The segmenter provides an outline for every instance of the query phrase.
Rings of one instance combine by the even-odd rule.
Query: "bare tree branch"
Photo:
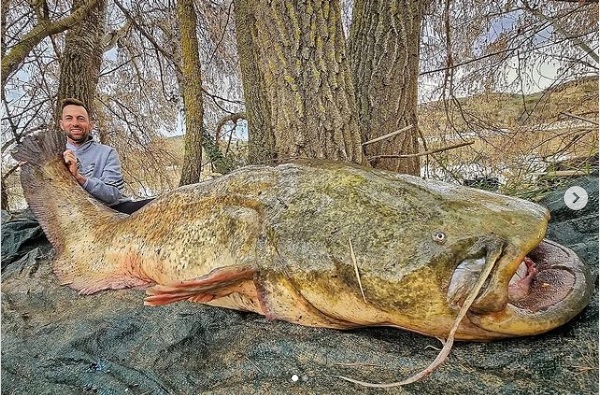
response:
[[[34,47],[47,37],[65,31],[80,21],[98,2],[98,0],[87,0],[84,4],[77,9],[68,16],[54,22],[44,19],[38,24],[15,45],[10,50],[1,60],[1,81],[3,88],[11,74],[17,69]]]
[[[564,112],[560,112],[560,115],[562,115],[576,119],[586,122],[596,125],[598,125],[600,124],[596,121],[586,118],[569,113]]]
[[[470,141],[466,142],[460,143],[453,145],[444,147],[423,152],[413,154],[397,155],[381,155],[370,157],[369,160],[370,161],[382,158],[405,158],[412,157],[423,156],[439,152],[445,151],[462,147],[474,144],[474,141]]]
[[[414,127],[412,124],[400,129],[393,132],[379,137],[365,142],[361,144],[364,146],[383,140],[390,138],[399,134],[407,131]]]
[[[566,38],[570,38],[573,44],[583,50],[590,57],[597,63],[599,63],[599,58],[598,54],[593,51],[589,46],[577,37],[567,33],[563,26],[557,19],[549,17],[544,14],[538,9],[530,6],[527,0],[523,0],[523,4],[527,10],[539,18],[551,24],[556,31]]]
[[[242,113],[234,113],[224,117],[220,119],[215,129],[215,140],[219,142],[221,131],[225,124],[229,122],[233,122],[235,124],[241,119],[246,119],[246,113],[244,112]]]

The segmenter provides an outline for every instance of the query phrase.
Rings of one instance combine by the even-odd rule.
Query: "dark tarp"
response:
[[[109,291],[83,298],[67,287],[61,287],[51,272],[48,255],[51,248],[34,220],[25,213],[10,219],[2,215],[2,394],[346,394],[359,393],[386,394],[598,394],[598,283],[592,303],[576,319],[552,332],[534,337],[483,343],[457,343],[447,361],[427,379],[405,387],[389,389],[366,389],[336,378],[341,375],[374,382],[391,382],[403,379],[429,365],[437,355],[441,345],[438,340],[391,328],[371,328],[348,331],[309,328],[282,322],[269,322],[262,316],[184,302],[161,307],[143,307],[143,292],[138,290]],[[598,178],[590,177],[575,182],[587,190],[590,198],[585,210],[573,211],[564,206],[562,191],[551,193],[541,203],[550,208],[553,214],[548,237],[575,250],[598,276]]]
[[[48,255],[52,249],[46,237],[38,222],[29,210],[12,215],[5,211],[2,211],[1,254],[1,264],[3,276],[5,271],[11,263],[19,261],[19,264],[10,266],[9,270],[13,271],[20,267],[25,266],[28,261],[33,261],[38,258]]]

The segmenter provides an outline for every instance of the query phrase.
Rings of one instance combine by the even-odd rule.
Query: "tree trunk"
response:
[[[1,2],[0,3],[0,39],[1,43],[0,50],[0,54],[3,61],[6,54],[7,18],[8,12],[11,6],[11,0],[6,0]],[[1,80],[4,81],[7,77],[3,75]],[[4,87],[4,83],[2,83],[2,87]],[[4,69],[1,70],[4,72]]]
[[[350,32],[349,50],[354,80],[361,132],[363,142],[391,133],[409,125],[414,125],[411,129],[388,139],[365,146],[365,156],[409,154],[416,153],[418,149],[416,112],[418,103],[417,88],[421,20],[423,16],[424,1],[391,0],[356,0],[354,4],[352,24]],[[386,159],[374,160],[370,163],[375,167],[417,175],[421,172],[418,157],[404,159]]]
[[[76,98],[84,102],[91,112],[90,117],[95,111],[94,99],[103,55],[102,40],[105,32],[106,0],[99,0],[94,8],[78,23],[67,32],[65,40],[65,48],[60,60],[60,76],[58,92],[58,102],[54,125],[58,125],[58,120],[60,116],[60,100],[70,97]],[[87,2],[82,0],[73,0],[72,10],[75,11]]]
[[[44,16],[18,43],[9,49],[8,54],[4,47],[2,51],[1,70],[0,74],[2,87],[4,87],[10,75],[18,69],[31,51],[34,48],[46,37],[63,32],[81,21],[87,15],[94,12],[93,9],[98,6],[98,3],[105,3],[105,0],[92,0],[80,1],[74,0],[71,14],[59,20],[52,22]],[[32,6],[41,8],[46,2],[37,2],[30,2]],[[11,6],[6,2],[2,2],[2,11],[3,13]]]
[[[178,20],[180,24],[180,40],[182,79],[180,80],[184,104],[185,122],[184,155],[180,182],[180,186],[199,182],[202,168],[202,147],[203,113],[202,80],[198,41],[196,32],[197,20],[193,0],[177,0],[177,7]]]
[[[255,2],[243,0],[234,0],[236,38],[240,65],[242,76],[248,127],[248,164],[267,164],[276,161],[277,157],[275,149],[275,138],[271,125],[271,108],[266,89],[266,84],[259,70],[259,59],[258,42],[257,25],[253,8]]]
[[[6,191],[6,186],[3,176],[0,180],[1,185],[0,186],[0,206],[1,210],[9,210],[9,203],[8,194]]]
[[[360,163],[364,162],[362,151],[351,75],[348,60],[346,56],[339,1],[319,1],[293,2],[277,0],[271,2],[240,0],[235,5],[246,13],[247,20],[238,21],[238,25],[253,22],[251,26],[238,32],[238,44],[252,46],[241,50],[243,62],[253,62],[256,66],[242,68],[246,102],[258,99],[262,110],[268,110],[268,118],[264,120],[257,119],[257,113],[252,110],[247,113],[250,125],[264,125],[263,136],[267,136],[270,127],[278,162],[296,158],[323,158]],[[257,89],[248,89],[249,85],[258,85]],[[258,71],[259,79],[249,70]],[[255,51],[250,57],[245,51]],[[246,38],[249,31],[252,38]]]

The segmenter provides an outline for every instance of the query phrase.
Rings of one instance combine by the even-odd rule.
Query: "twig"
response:
[[[588,371],[596,370],[598,369],[590,366],[585,366],[575,365],[571,367],[576,370],[577,373],[584,373]]]
[[[370,161],[377,159],[386,158],[408,158],[428,155],[430,154],[444,151],[474,144],[476,141],[468,141],[470,142],[465,142],[449,146],[431,150],[413,154],[388,155],[381,155],[370,157],[369,160]]]
[[[386,366],[377,364],[369,363],[356,362],[352,363],[334,363],[334,365],[346,367],[367,367],[386,368],[384,367]]]
[[[560,115],[562,115],[570,117],[586,122],[596,125],[598,125],[600,124],[596,121],[586,118],[582,117],[569,113],[564,112],[560,112]]]
[[[391,133],[376,138],[363,143],[362,142],[362,146],[365,146],[385,139],[390,138],[396,135],[411,129],[412,127],[413,129],[413,125],[412,124],[400,129],[395,131]]]
[[[590,174],[590,171],[588,171],[580,169],[581,170],[560,170],[556,171],[540,172],[530,173],[534,176],[538,176],[559,177],[568,177],[573,176],[586,175]]]
[[[352,244],[351,239],[349,239],[350,252],[354,267],[356,276],[358,280],[359,287],[364,301],[366,302],[366,299],[362,285],[358,268],[357,263]]]

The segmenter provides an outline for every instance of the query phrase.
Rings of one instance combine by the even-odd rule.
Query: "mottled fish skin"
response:
[[[457,307],[448,301],[449,280],[462,260],[484,258],[496,265],[488,285],[475,302],[471,320],[464,319],[455,338],[484,340],[541,333],[568,321],[582,310],[591,298],[590,275],[576,258],[571,264],[581,275],[572,287],[582,292],[566,292],[570,309],[555,308],[557,319],[547,326],[545,314],[531,314],[531,326],[526,309],[510,316],[519,326],[493,320],[508,308],[508,283],[525,256],[543,240],[548,220],[547,210],[533,203],[497,194],[354,165],[323,161],[308,161],[274,166],[250,166],[218,178],[177,189],[160,197],[129,217],[115,212],[89,197],[72,178],[57,153],[62,142],[46,137],[25,142],[14,157],[22,161],[22,183],[28,202],[58,253],[53,268],[60,281],[85,294],[126,287],[149,287],[145,304],[156,305],[185,300],[259,313],[270,319],[284,320],[304,325],[344,329],[357,327],[388,325],[438,337],[446,336],[456,317]]]

